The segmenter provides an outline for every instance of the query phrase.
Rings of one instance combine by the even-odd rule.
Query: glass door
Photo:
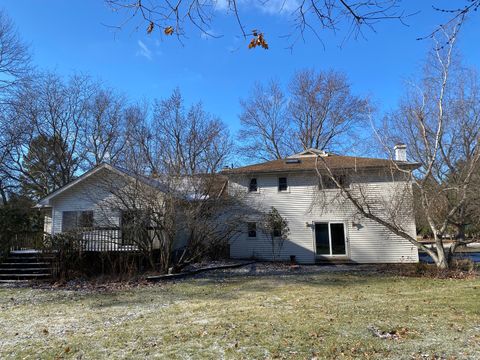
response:
[[[344,225],[343,223],[336,223],[333,222],[329,223],[315,223],[315,231],[316,251],[316,255],[325,256],[331,256],[346,255],[346,241]]]

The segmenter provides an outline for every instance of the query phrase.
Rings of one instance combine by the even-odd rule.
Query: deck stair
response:
[[[24,250],[22,251],[12,251],[7,258],[0,262],[0,282],[8,282],[32,280],[44,280],[52,278],[52,260],[54,259],[52,255],[33,250]]]

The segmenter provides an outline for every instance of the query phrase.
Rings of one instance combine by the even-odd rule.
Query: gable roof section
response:
[[[288,158],[297,158],[309,156],[309,157],[323,156],[321,157],[330,155],[326,152],[322,150],[311,148],[309,148],[299,153],[297,153],[287,157]]]
[[[203,195],[201,196],[188,189],[192,184],[184,179],[180,179],[180,181],[175,184],[168,185],[164,183],[158,178],[153,178],[137,174],[126,169],[108,164],[103,163],[86,172],[76,179],[52,192],[45,197],[38,201],[34,208],[41,208],[50,207],[50,200],[70,189],[79,183],[87,179],[104,169],[108,170],[118,175],[138,180],[145,184],[162,192],[172,192],[176,193],[178,197],[182,197],[186,200],[203,200],[213,195],[217,196],[222,196],[224,192],[227,179],[221,174],[216,175],[208,194]]]
[[[35,207],[36,208],[42,208],[50,206],[50,200],[65,192],[79,183],[89,178],[93,175],[105,169],[117,174],[121,176],[126,176],[137,179],[153,187],[160,188],[161,186],[160,182],[148,178],[133,174],[126,170],[116,166],[111,165],[106,163],[102,163],[86,172],[80,176],[76,179],[61,187],[52,192],[45,197],[39,200]]]
[[[385,159],[346,156],[332,155],[334,154],[322,155],[321,159],[317,160],[317,156],[308,156],[307,154],[299,153],[285,159],[280,159],[242,167],[230,169],[225,169],[221,172],[227,175],[232,174],[267,173],[296,172],[307,171],[314,171],[317,163],[320,170],[326,170],[327,166],[333,171],[343,169],[376,169],[380,168],[393,169],[397,167],[404,169],[413,169],[418,168],[419,164]],[[297,158],[297,161],[288,161],[293,158]]]

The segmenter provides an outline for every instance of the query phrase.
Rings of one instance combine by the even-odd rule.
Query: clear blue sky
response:
[[[247,41],[241,38],[233,18],[222,13],[213,26],[213,32],[225,35],[220,39],[205,39],[197,32],[192,32],[182,45],[174,37],[162,38],[157,31],[148,36],[143,27],[136,32],[132,27],[116,32],[102,24],[118,25],[122,19],[108,9],[102,0],[14,0],[2,2],[2,6],[15,23],[24,40],[32,46],[35,65],[42,69],[55,70],[65,75],[76,71],[90,74],[135,99],[162,97],[169,95],[174,87],[179,86],[189,102],[202,100],[206,108],[229,124],[233,132],[238,128],[239,98],[246,97],[254,82],[276,78],[285,84],[296,70],[307,67],[319,70],[332,68],[346,72],[357,94],[370,94],[383,111],[393,108],[401,95],[404,80],[418,70],[430,45],[430,41],[415,41],[417,37],[428,33],[442,20],[441,15],[431,9],[431,3],[448,6],[452,1],[443,0],[404,1],[407,12],[421,9],[421,13],[408,19],[409,28],[394,21],[387,21],[377,26],[377,33],[366,30],[367,39],[350,39],[341,46],[343,37],[329,33],[321,33],[325,47],[311,35],[307,36],[306,43],[298,42],[292,52],[286,49],[288,41],[280,37],[288,26],[286,15],[268,14],[260,9],[253,9],[245,17],[247,29],[258,28],[265,32],[271,50],[247,50]],[[459,45],[466,63],[480,68],[480,55],[478,33],[480,18],[480,14],[469,20],[463,30]]]

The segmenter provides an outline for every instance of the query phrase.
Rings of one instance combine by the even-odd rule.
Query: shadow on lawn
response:
[[[191,301],[232,301],[245,298],[252,294],[263,293],[267,296],[274,294],[280,287],[291,291],[294,286],[308,287],[321,289],[326,287],[342,289],[348,287],[364,286],[372,281],[363,274],[345,271],[339,273],[323,272],[314,269],[308,270],[308,267],[300,272],[294,270],[287,273],[285,271],[277,272],[252,273],[244,272],[208,272],[189,278],[179,280],[169,281],[170,286],[154,286],[130,290],[124,293],[114,292],[96,294],[96,300],[91,307],[106,308],[106,307],[143,305],[152,304],[154,308],[157,304],[159,309],[173,305],[178,302]]]

